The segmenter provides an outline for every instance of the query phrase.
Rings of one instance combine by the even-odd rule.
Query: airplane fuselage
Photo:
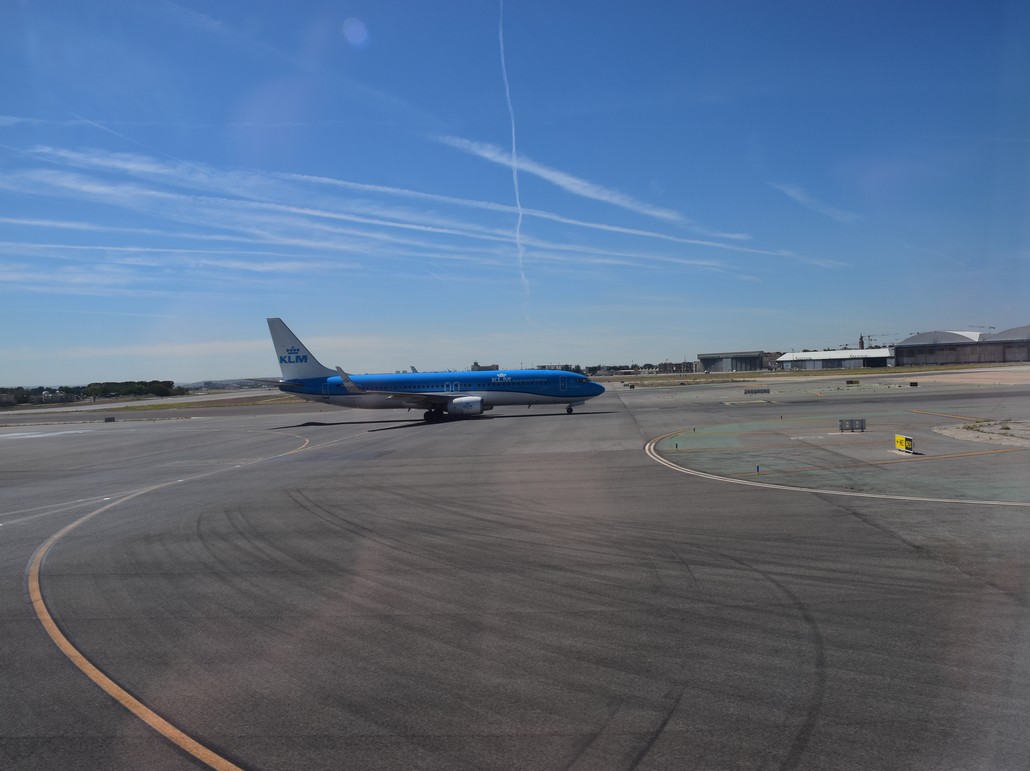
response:
[[[283,377],[277,384],[280,390],[307,399],[343,407],[370,409],[424,409],[426,421],[439,419],[444,413],[465,416],[479,415],[497,406],[566,404],[566,412],[605,391],[604,387],[581,374],[562,370],[491,370],[432,372],[416,372],[413,366],[411,373],[351,375],[338,366],[334,371],[322,365],[280,318],[268,318],[268,325]]]
[[[350,379],[363,393],[349,393],[340,376],[283,381],[279,389],[303,398],[339,406],[372,409],[397,408],[417,408],[425,406],[424,395],[431,394],[448,399],[473,397],[481,399],[484,410],[499,406],[560,404],[574,406],[582,403],[603,391],[603,387],[576,373],[550,370],[507,370],[502,372],[496,371],[358,375],[348,375]]]

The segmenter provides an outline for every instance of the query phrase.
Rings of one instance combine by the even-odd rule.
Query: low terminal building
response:
[[[1030,362],[1030,324],[987,335],[972,331],[935,331],[916,334],[896,344],[895,355],[898,366],[914,366],[1022,362]]]
[[[894,357],[890,348],[873,348],[869,349],[855,349],[793,352],[784,354],[777,359],[777,366],[785,370],[811,370],[834,369],[877,368],[893,366],[895,362]]]
[[[718,372],[736,372],[757,371],[763,369],[763,351],[750,351],[746,352],[704,353],[697,355],[702,370],[713,373]]]

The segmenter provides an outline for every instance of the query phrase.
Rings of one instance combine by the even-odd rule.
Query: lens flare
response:
[[[343,24],[342,29],[343,34],[348,43],[355,48],[362,49],[366,48],[368,44],[368,30],[364,22],[359,19],[351,17],[346,19]]]

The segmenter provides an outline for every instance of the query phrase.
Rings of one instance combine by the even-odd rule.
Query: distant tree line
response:
[[[35,403],[43,400],[45,393],[60,394],[59,401],[73,401],[91,399],[140,396],[154,396],[161,397],[185,395],[189,390],[175,386],[174,381],[164,381],[152,380],[146,381],[97,382],[82,386],[61,386],[57,388],[50,388],[41,386],[33,388],[18,387],[14,388],[0,388],[0,393],[12,396],[15,404]]]

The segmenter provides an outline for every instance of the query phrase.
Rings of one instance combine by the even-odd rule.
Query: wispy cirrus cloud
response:
[[[0,127],[6,127],[20,125],[32,125],[40,122],[30,118],[6,115],[0,115]]]
[[[201,356],[218,356],[245,351],[259,352],[267,349],[267,341],[259,339],[243,341],[202,341],[187,343],[173,343],[151,342],[144,344],[135,344],[67,347],[55,350],[49,349],[36,349],[25,351],[17,351],[19,357],[31,359],[68,358],[95,360],[100,359],[116,359],[144,357],[151,358],[169,357],[186,359]],[[147,318],[169,318],[158,314],[146,314]],[[13,349],[4,350],[0,348],[0,353],[14,353]],[[144,314],[118,314],[123,315],[140,316]]]
[[[806,208],[829,217],[837,221],[845,224],[857,221],[862,218],[861,214],[832,207],[818,200],[808,193],[806,189],[799,186],[779,183],[769,182],[769,186],[781,192]]]
[[[686,245],[700,246],[758,254],[783,255],[783,251],[765,250],[740,246],[735,243],[727,243],[683,237],[657,231],[578,219],[543,210],[522,206],[522,212],[525,217],[551,221],[580,228],[641,237]],[[349,189],[360,192],[381,193],[391,196],[408,198],[494,212],[513,214],[517,213],[516,206],[493,202],[462,198],[401,188],[375,185],[319,176],[285,173],[277,175],[283,178]],[[726,239],[732,242],[751,239],[749,235],[711,232],[709,237]],[[707,232],[699,228],[692,229]]]
[[[674,210],[647,203],[621,192],[540,163],[520,154],[517,158],[503,149],[488,143],[477,142],[453,136],[438,136],[435,141],[497,164],[516,168],[520,171],[536,176],[574,195],[604,203],[671,224],[675,224],[707,237],[735,241],[750,240],[751,236],[746,233],[721,231],[703,226]],[[524,215],[558,219],[556,216],[524,207],[520,209]],[[605,226],[593,224],[589,226],[604,230]],[[646,231],[636,230],[633,234],[642,235]],[[570,224],[576,220],[561,219]],[[667,234],[658,237],[671,238]]]
[[[44,199],[59,216],[15,215],[6,210],[0,220],[7,230],[2,256],[21,262],[4,281],[37,291],[113,294],[158,292],[159,278],[182,280],[171,292],[201,291],[215,285],[230,293],[235,279],[240,287],[306,276],[328,277],[348,270],[353,276],[399,275],[437,279],[450,271],[467,281],[505,282],[512,274],[512,204],[304,174],[225,168],[155,154],[42,146],[14,151],[19,162],[0,178],[0,192],[13,193],[13,199]],[[546,275],[566,277],[581,271],[644,270],[654,272],[702,271],[739,276],[765,271],[766,260],[792,260],[831,269],[830,261],[809,260],[789,250],[744,244],[732,239],[686,237],[681,228],[691,226],[674,212],[653,208],[602,187],[529,161],[528,174],[542,173],[582,195],[640,208],[676,228],[636,228],[609,222],[595,222],[555,212],[523,207],[524,216],[561,226],[522,233],[526,264]],[[92,277],[69,265],[107,266]],[[495,151],[496,163],[508,162],[506,152]]]
[[[224,193],[242,199],[232,206],[244,206],[246,201],[253,201],[255,206],[280,209],[302,215],[349,221],[379,227],[413,229],[503,242],[510,239],[510,233],[502,229],[487,231],[464,222],[445,218],[437,212],[391,208],[365,200],[344,202],[347,211],[281,206],[273,201],[311,196],[310,185],[335,187],[359,193],[439,203],[464,208],[514,215],[517,209],[510,205],[331,178],[290,173],[263,173],[219,170],[199,164],[156,158],[135,153],[114,153],[100,150],[82,151],[37,145],[29,151],[33,156],[61,165],[125,175],[160,182],[163,186]],[[745,236],[730,234],[723,240],[689,238],[659,231],[586,221],[538,209],[522,207],[525,216],[587,229],[640,237],[684,245],[769,256],[792,256],[787,251],[743,246],[737,241]],[[87,184],[82,177],[40,173],[38,180],[48,184],[60,184],[71,189],[82,185],[91,196],[98,192],[97,182]],[[283,181],[303,184],[307,190],[281,187]],[[140,194],[135,186],[127,192],[130,197]],[[163,190],[164,197],[178,195]]]
[[[299,274],[350,268],[356,266],[339,260],[298,259],[284,252],[235,250],[222,252],[208,250],[143,246],[124,246],[21,242],[0,242],[0,247],[7,255],[49,257],[55,259],[87,262],[94,265],[99,255],[105,264],[143,267],[214,268],[243,273],[290,273]]]
[[[76,116],[66,119],[62,119],[40,118],[28,116],[0,115],[0,127],[27,126],[47,126],[70,127],[94,125],[94,122]]]
[[[681,223],[685,221],[681,214],[673,210],[652,205],[616,190],[602,186],[537,162],[524,155],[513,160],[512,154],[494,145],[451,136],[439,136],[437,141],[494,163],[510,168],[516,162],[519,171],[539,177],[574,195],[610,204],[626,210],[671,223]]]
[[[254,34],[250,34],[206,13],[187,7],[171,0],[162,0],[151,4],[151,11],[165,23],[184,27],[208,36],[212,39],[230,46],[235,50],[255,55],[270,56],[287,63],[297,65],[297,59],[286,52],[262,40]]]

